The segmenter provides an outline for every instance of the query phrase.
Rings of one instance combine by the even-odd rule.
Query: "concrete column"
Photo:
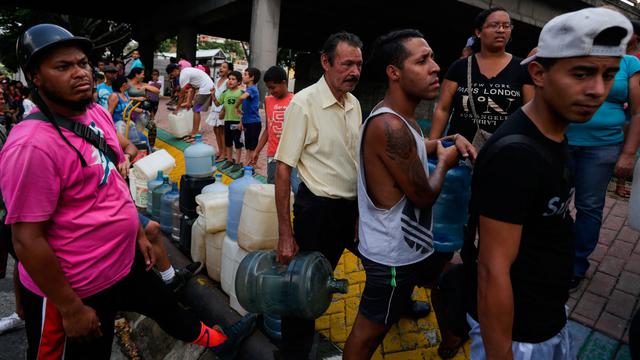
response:
[[[197,32],[195,27],[187,25],[183,25],[178,29],[177,42],[177,57],[179,61],[180,54],[184,54],[189,62],[194,66],[196,65],[195,60],[196,60],[197,40]]]
[[[263,74],[270,67],[276,65],[278,46],[279,25],[281,4],[281,0],[252,0],[252,15],[250,37],[250,48],[249,65],[259,69]],[[260,81],[259,87],[262,100],[266,93],[264,82]]]
[[[151,73],[153,69],[154,63],[154,53],[157,43],[151,38],[144,38],[140,40],[138,49],[140,53],[140,59],[145,68],[145,80],[148,81],[151,77]],[[164,69],[158,69],[162,74],[164,71]]]

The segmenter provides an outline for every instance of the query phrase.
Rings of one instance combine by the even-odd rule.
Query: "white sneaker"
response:
[[[22,328],[25,326],[24,320],[20,319],[16,312],[11,315],[0,319],[0,334],[14,330]]]

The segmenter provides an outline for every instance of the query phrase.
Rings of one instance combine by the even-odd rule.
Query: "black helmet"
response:
[[[25,31],[18,39],[16,47],[16,51],[19,65],[26,75],[33,59],[35,58],[45,50],[50,48],[55,45],[66,43],[71,43],[76,45],[82,49],[88,56],[91,53],[93,46],[92,42],[87,38],[74,36],[67,30],[59,26],[51,24],[40,24],[32,27]]]

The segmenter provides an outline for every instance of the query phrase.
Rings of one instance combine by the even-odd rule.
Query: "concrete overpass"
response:
[[[126,8],[101,6],[99,10],[90,6],[79,7],[69,2],[46,3],[30,0],[12,0],[13,5],[47,11],[89,17],[96,16],[132,24],[134,31],[133,37],[139,42],[143,63],[152,63],[153,53],[159,42],[171,36],[178,37],[177,51],[194,60],[196,47],[196,35],[200,33],[250,42],[250,64],[263,70],[276,63],[277,48],[288,48],[308,53],[298,56],[296,63],[296,88],[303,87],[316,80],[320,71],[317,52],[328,35],[336,31],[345,30],[358,34],[365,44],[364,53],[368,54],[368,46],[378,36],[392,29],[417,28],[425,34],[444,72],[451,62],[458,58],[467,38],[472,34],[472,21],[479,10],[498,4],[509,10],[515,23],[512,40],[507,50],[522,58],[536,45],[540,28],[551,18],[562,13],[590,6],[614,5],[632,19],[640,17],[640,8],[627,5],[619,0],[487,0],[394,1],[290,0],[183,0],[179,2],[166,3],[148,0],[140,0]]]

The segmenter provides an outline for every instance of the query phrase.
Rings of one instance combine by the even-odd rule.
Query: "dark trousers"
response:
[[[294,204],[294,229],[295,239],[300,251],[317,251],[323,254],[331,264],[335,268],[345,248],[357,254],[355,239],[356,223],[358,215],[357,201],[353,200],[324,198],[315,195],[308,189],[304,183],[300,183]],[[308,359],[314,336],[314,321],[287,317],[282,317],[282,343],[281,348],[284,359],[293,359],[297,360]]]
[[[83,299],[83,303],[95,310],[100,320],[102,337],[88,342],[68,341],[64,336],[61,318],[57,310],[43,298],[23,287],[22,303],[24,308],[28,345],[28,360],[38,359],[38,352],[50,354],[49,358],[63,358],[60,356],[64,351],[64,359],[103,359],[108,360],[111,355],[111,349],[114,333],[114,322],[117,311],[128,311],[142,314],[156,321],[165,332],[177,339],[187,342],[194,342],[200,334],[201,327],[200,320],[192,313],[179,306],[176,296],[152,271],[145,271],[144,259],[138,252],[130,273],[114,285],[98,293]]]

